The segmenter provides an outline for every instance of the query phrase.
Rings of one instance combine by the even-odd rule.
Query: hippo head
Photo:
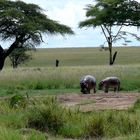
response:
[[[98,85],[99,90],[102,90],[103,86],[103,83],[105,82],[101,81]]]
[[[80,83],[81,89],[82,94],[83,93],[87,93],[88,91],[88,84],[86,82],[82,82]]]

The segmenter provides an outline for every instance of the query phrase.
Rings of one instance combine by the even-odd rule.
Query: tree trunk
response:
[[[13,59],[12,64],[13,69],[17,68],[17,64],[15,60],[14,61]]]
[[[4,53],[5,53],[3,48],[2,48],[0,44],[0,70],[2,70],[4,65],[5,60]]]
[[[0,53],[0,72],[2,70],[4,65],[5,59],[6,58],[2,56],[4,55]]]
[[[112,43],[107,44],[109,45],[109,64],[112,65],[113,65],[112,50]]]
[[[113,63],[112,61],[113,65],[116,59],[117,53],[117,52],[118,51],[116,51],[113,56]]]
[[[20,41],[19,40],[15,40],[15,42],[9,47],[10,48],[5,51],[1,46],[0,44],[0,70],[2,70],[4,66],[4,63],[6,59],[11,53],[15,48],[18,48],[18,45]]]

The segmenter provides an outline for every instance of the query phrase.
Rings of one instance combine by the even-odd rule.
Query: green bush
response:
[[[102,114],[100,114],[94,117],[90,120],[88,122],[87,126],[85,128],[85,133],[86,137],[94,137],[99,138],[104,136],[105,134],[105,127],[104,129],[105,122],[104,118],[100,115]]]
[[[10,101],[10,107],[15,108],[21,107],[24,108],[27,106],[27,100],[24,96],[17,94],[18,95],[13,95],[15,96],[11,97],[9,103]]]
[[[34,106],[36,107],[32,109],[29,115],[28,123],[28,127],[32,127],[38,129],[42,131],[50,131],[54,133],[58,133],[59,130],[63,125],[65,121],[63,113],[64,113],[64,109],[59,106],[58,105],[55,99],[47,98],[44,102],[43,100],[43,105],[38,106]]]
[[[140,99],[136,99],[138,100],[134,103],[134,109],[140,109]]]
[[[123,111],[112,110],[108,112],[106,111],[103,117],[105,118],[104,124],[107,126],[105,126],[106,134],[107,136],[111,136],[115,137],[113,136],[124,135],[133,134],[137,129],[138,131],[139,123],[137,116],[134,114],[128,114],[130,113],[129,110]]]

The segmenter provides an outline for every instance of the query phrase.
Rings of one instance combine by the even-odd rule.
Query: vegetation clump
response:
[[[14,95],[14,96],[10,98],[10,107],[14,108],[18,108],[22,107],[25,108],[27,104],[27,99],[23,96],[19,94],[18,94]]]

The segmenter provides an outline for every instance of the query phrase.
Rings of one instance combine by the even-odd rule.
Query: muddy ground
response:
[[[74,108],[76,107],[80,109],[80,110],[85,112],[89,111],[98,110],[113,109],[117,109],[121,110],[122,109],[126,109],[132,106],[139,97],[140,99],[140,93],[104,93],[90,94],[73,93],[69,94],[63,94],[58,96],[58,99],[60,103],[66,107]]]

